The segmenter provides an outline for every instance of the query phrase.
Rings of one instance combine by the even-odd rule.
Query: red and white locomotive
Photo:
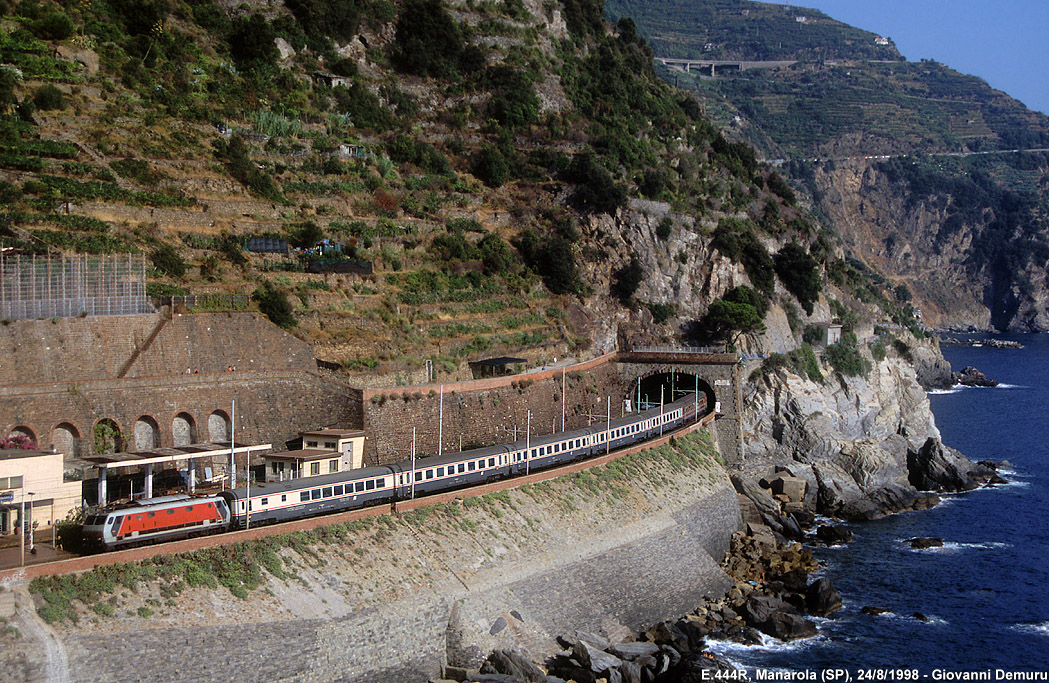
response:
[[[191,498],[187,495],[172,495],[137,501],[128,506],[93,515],[85,520],[82,536],[88,546],[98,549],[112,549],[185,538],[224,531],[228,528],[231,517],[226,501],[220,497]]]

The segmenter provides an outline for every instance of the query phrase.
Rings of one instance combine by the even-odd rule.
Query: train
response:
[[[270,524],[404,500],[505,479],[592,457],[656,437],[700,419],[707,411],[706,395],[692,392],[672,402],[584,428],[452,453],[328,474],[234,488],[210,497],[168,496],[137,501],[128,506],[90,515],[84,522],[83,537],[90,548],[110,550],[244,528],[252,524]]]

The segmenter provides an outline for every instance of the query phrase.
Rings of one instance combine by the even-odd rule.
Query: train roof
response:
[[[347,481],[375,478],[390,475],[392,470],[387,466],[372,466],[329,474],[285,480],[277,482],[255,483],[251,485],[251,496],[278,494],[308,488],[338,484]],[[247,492],[245,486],[232,489],[228,489],[222,493],[233,493],[237,499],[245,499]]]

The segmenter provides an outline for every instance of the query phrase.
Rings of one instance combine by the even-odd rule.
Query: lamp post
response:
[[[28,493],[30,497],[30,508],[32,508],[32,497],[36,494],[33,492],[26,492],[23,485],[20,507],[20,520],[21,528],[20,549],[21,567],[24,568],[25,562],[26,529],[29,525],[26,524],[25,507],[25,497]],[[30,526],[30,534],[32,532]]]

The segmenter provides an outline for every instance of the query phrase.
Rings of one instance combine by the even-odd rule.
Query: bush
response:
[[[459,25],[444,8],[440,0],[408,0],[403,6],[396,25],[394,42],[390,57],[395,66],[401,71],[422,76],[451,77],[457,73],[460,61],[464,53],[464,43]]]
[[[775,269],[773,260],[748,223],[735,219],[722,219],[714,233],[711,245],[731,260],[742,263],[744,269],[755,288],[767,295],[771,295],[774,290],[775,280]]]
[[[632,256],[631,261],[614,273],[612,284],[610,288],[612,294],[625,306],[629,306],[633,296],[642,282],[645,272],[636,256]]]
[[[578,185],[573,199],[588,209],[600,213],[612,214],[626,203],[626,192],[622,187],[616,184],[608,171],[603,168],[592,151],[588,150],[575,156],[568,169],[568,179]]]
[[[814,324],[809,324],[804,329],[802,337],[804,342],[811,345],[816,345],[822,342],[824,338],[823,328],[821,326]]]
[[[186,264],[184,260],[175,248],[169,244],[163,244],[152,252],[151,256],[154,266],[162,272],[174,278],[179,279],[183,278],[186,272]]]
[[[501,151],[496,147],[489,145],[485,145],[475,154],[471,167],[471,173],[489,187],[499,187],[509,180],[510,172],[510,167]]]
[[[231,56],[242,70],[265,69],[275,66],[280,53],[275,44],[276,34],[270,25],[262,15],[256,13],[247,18],[241,17],[234,20],[229,40]]]
[[[665,242],[671,236],[673,225],[673,221],[669,216],[665,216],[657,226],[656,231],[657,238]]]
[[[46,40],[63,40],[73,35],[75,31],[75,26],[73,22],[64,12],[51,12],[31,22],[28,26],[29,30],[37,37]]]
[[[298,325],[290,303],[286,295],[271,283],[267,281],[253,293],[252,298],[257,302],[260,311],[273,323],[285,329],[291,329]]]
[[[852,333],[843,333],[840,342],[827,347],[823,355],[825,361],[841,374],[848,377],[865,376],[871,371],[871,364],[860,353],[856,336]]]
[[[812,315],[814,308],[814,304],[818,299],[822,285],[818,264],[798,242],[791,242],[783,247],[774,259],[775,271],[788,290],[795,295],[808,315]]]
[[[38,110],[57,110],[65,108],[65,100],[63,92],[55,86],[50,84],[45,84],[36,90],[33,96],[33,103]]]
[[[548,289],[554,294],[580,293],[582,289],[574,254],[572,242],[558,234],[543,241],[534,230],[529,229],[522,235],[518,247],[528,267],[541,276]]]

